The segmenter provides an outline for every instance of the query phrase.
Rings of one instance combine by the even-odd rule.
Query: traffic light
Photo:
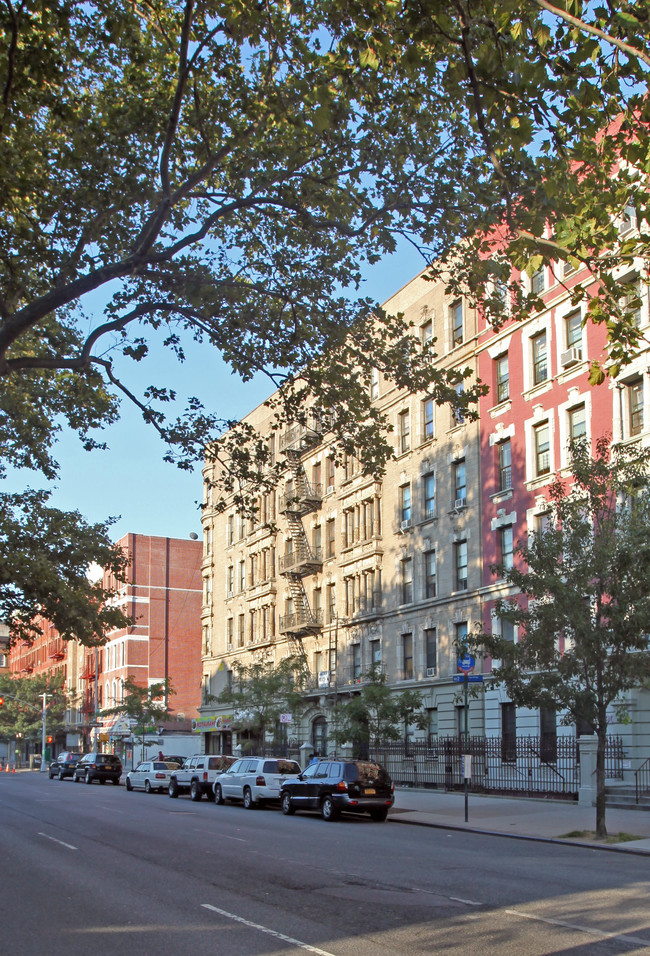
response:
[[[0,696],[0,708],[4,706],[4,697],[2,696]]]
[[[47,736],[46,741],[49,745],[50,744],[53,742],[53,736],[49,735],[50,736]]]

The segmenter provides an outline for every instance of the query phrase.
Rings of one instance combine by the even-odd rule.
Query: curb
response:
[[[598,850],[640,856],[650,856],[650,851],[632,847],[626,848],[624,844],[614,845],[594,843],[593,844],[577,841],[507,832],[495,831],[474,827],[450,824],[393,818],[389,815],[387,822],[411,826],[440,829],[489,836],[561,846],[570,846],[590,850]],[[417,811],[404,811],[408,812],[419,812]]]

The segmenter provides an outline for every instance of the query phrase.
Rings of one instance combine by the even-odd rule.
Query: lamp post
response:
[[[43,701],[42,706],[42,750],[41,765],[40,769],[42,773],[46,771],[45,762],[46,736],[46,707],[47,697],[53,695],[48,695],[44,692],[41,696]]]

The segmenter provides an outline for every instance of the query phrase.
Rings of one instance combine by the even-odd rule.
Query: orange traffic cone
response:
[[[8,773],[10,772],[10,767],[8,761],[5,768],[5,772]]]
[[[14,767],[12,771],[14,773],[16,773],[16,768]]]

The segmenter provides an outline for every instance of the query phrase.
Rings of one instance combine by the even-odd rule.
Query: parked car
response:
[[[210,755],[202,754],[187,758],[183,766],[172,772],[169,783],[168,793],[171,798],[176,798],[182,793],[189,792],[192,800],[197,801],[205,794],[208,798],[213,799],[213,784],[217,775],[225,770],[235,761],[235,757],[227,755]]]
[[[173,761],[147,760],[139,763],[134,770],[128,772],[125,779],[125,786],[128,791],[140,788],[149,793],[155,790],[162,792],[168,789],[171,773],[178,768],[178,763]]]
[[[268,801],[279,802],[282,787],[288,778],[295,779],[300,773],[300,766],[296,761],[282,758],[249,757],[236,760],[225,772],[218,775],[213,786],[216,803],[221,805],[227,800],[235,800],[242,801],[245,808],[249,809],[261,806]]]
[[[63,751],[49,763],[49,779],[53,779],[56,775],[60,781],[67,777],[72,777],[77,764],[83,754]]]
[[[394,802],[394,786],[388,773],[381,765],[370,761],[322,760],[307,767],[296,780],[286,781],[281,792],[281,806],[283,814],[290,815],[297,810],[319,810],[324,820],[336,820],[341,812],[368,813],[374,821],[385,821],[389,810]]]
[[[88,785],[95,779],[99,780],[100,784],[104,784],[108,779],[118,786],[122,772],[122,764],[119,758],[114,755],[94,752],[84,755],[76,765],[73,776],[74,782],[84,781]]]

